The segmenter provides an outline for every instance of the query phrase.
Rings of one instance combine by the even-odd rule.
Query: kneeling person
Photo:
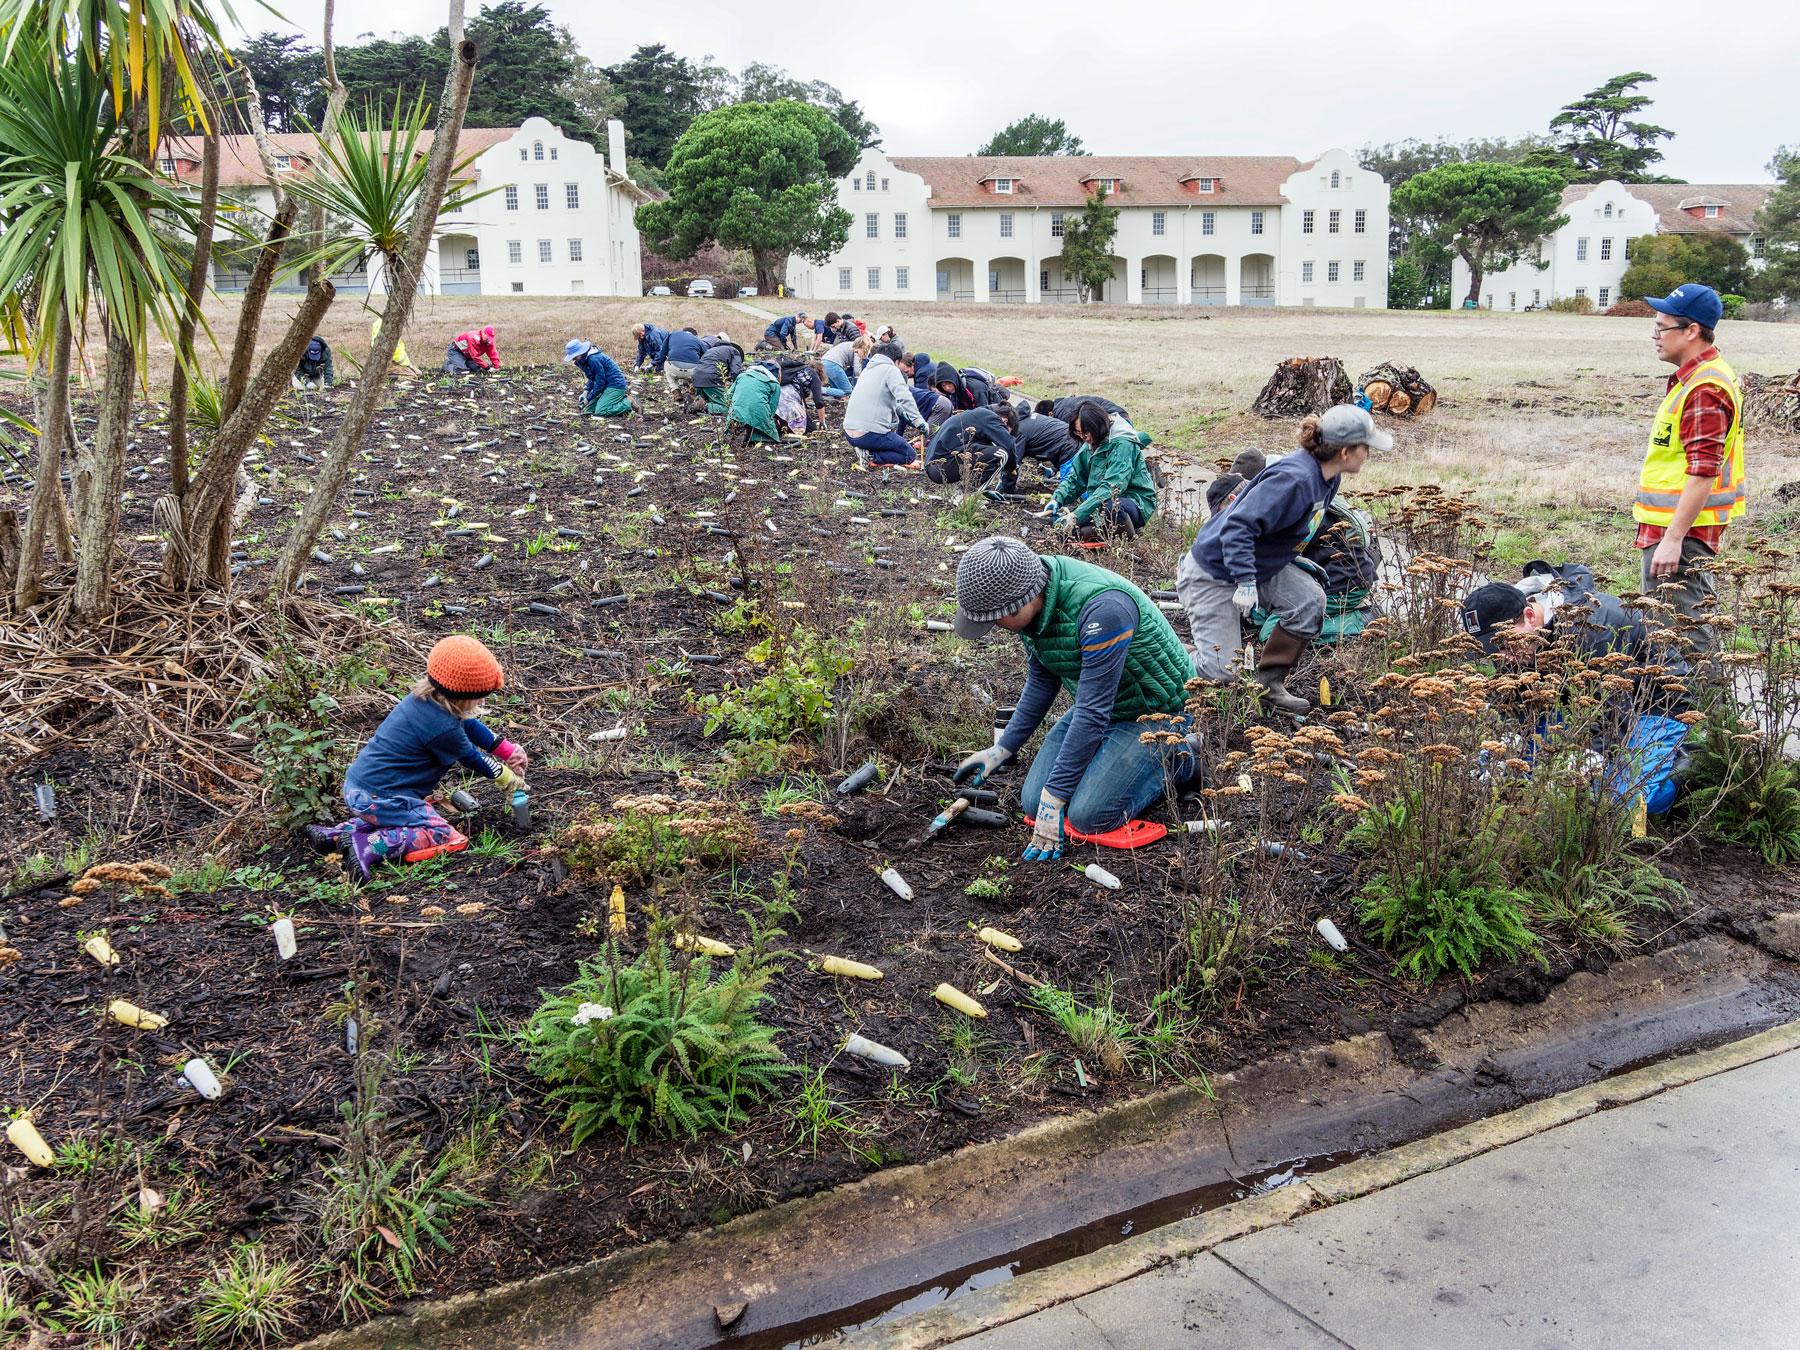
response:
[[[565,345],[565,362],[574,364],[587,377],[582,400],[582,412],[592,416],[620,416],[633,412],[633,407],[629,400],[625,375],[611,358],[592,343],[581,339],[569,339]]]
[[[995,407],[977,408],[948,417],[929,444],[924,470],[928,478],[937,483],[962,482],[966,471],[971,488],[984,484],[998,472],[1001,492],[1015,492],[1019,448],[1014,436],[1018,429],[1018,417],[1010,401]]]
[[[956,632],[975,639],[995,625],[1017,634],[1027,655],[1027,678],[1012,717],[996,744],[963,760],[955,781],[978,784],[1022,750],[1064,689],[1075,703],[1048,732],[1027,776],[1020,802],[1035,818],[1026,861],[1053,861],[1064,849],[1064,822],[1083,834],[1103,834],[1124,825],[1166,791],[1193,778],[1196,763],[1189,743],[1143,744],[1139,717],[1156,714],[1183,715],[1190,662],[1180,639],[1150,598],[1127,579],[1098,566],[1063,556],[1038,554],[1018,539],[998,535],[978,542],[967,551],[958,566]]]
[[[1052,495],[1050,511],[1062,525],[1074,529],[1082,538],[1098,538],[1107,533],[1136,534],[1152,516],[1158,503],[1155,484],[1143,452],[1150,438],[1136,431],[1124,417],[1107,413],[1095,402],[1084,402],[1068,419],[1071,437],[1081,446],[1069,464],[1069,471]]]

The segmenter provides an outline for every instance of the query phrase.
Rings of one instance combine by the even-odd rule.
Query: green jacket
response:
[[[1074,698],[1081,673],[1081,643],[1077,628],[1082,607],[1107,589],[1124,592],[1136,603],[1140,623],[1130,647],[1112,711],[1112,721],[1129,721],[1150,713],[1181,713],[1186,701],[1185,684],[1194,675],[1193,662],[1166,617],[1143,591],[1125,578],[1105,568],[1061,555],[1041,555],[1049,571],[1042,612],[1037,621],[1019,634],[1022,643]]]
[[[1084,523],[1108,501],[1116,497],[1133,500],[1147,522],[1157,507],[1157,493],[1142,447],[1148,438],[1134,434],[1115,434],[1097,451],[1084,445],[1071,462],[1071,470],[1053,494],[1052,507],[1059,510],[1087,494],[1073,510],[1078,523]]]

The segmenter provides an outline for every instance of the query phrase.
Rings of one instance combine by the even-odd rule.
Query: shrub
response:
[[[1721,705],[1713,710],[1693,741],[1688,777],[1687,812],[1701,822],[1703,832],[1713,840],[1756,849],[1768,864],[1778,866],[1800,863],[1800,768],[1776,754],[1757,753],[1757,742],[1764,738],[1754,729],[1749,730]]]
[[[1603,312],[1606,317],[1648,318],[1656,312],[1642,299],[1625,299],[1612,305]]]
[[[674,798],[665,794],[621,796],[612,803],[617,815],[605,815],[596,806],[562,830],[554,845],[572,870],[626,886],[641,887],[660,879],[676,876],[691,866],[720,869],[754,853],[759,842],[753,824],[737,805],[713,800]]]
[[[1736,319],[1741,317],[1748,302],[1745,296],[1727,293],[1720,296],[1723,307],[1723,319]]]
[[[1593,313],[1594,306],[1590,298],[1584,295],[1554,298],[1549,306],[1551,312],[1585,315]]]
[[[748,741],[785,740],[798,736],[821,737],[834,712],[833,692],[836,682],[853,668],[854,662],[842,644],[798,626],[783,637],[775,634],[748,650],[749,658],[768,667],[768,672],[749,686],[734,687],[698,700],[695,707],[704,715],[704,735],[725,729],[733,739]]]
[[[1370,879],[1356,901],[1361,921],[1372,928],[1381,944],[1395,952],[1398,972],[1426,982],[1452,969],[1468,979],[1488,958],[1513,959],[1524,954],[1538,954],[1538,941],[1526,923],[1525,898],[1520,892],[1455,872],[1433,881],[1415,876],[1397,884],[1387,874]]]
[[[262,787],[276,824],[286,828],[335,815],[339,790],[352,748],[333,728],[341,719],[341,697],[380,684],[388,673],[356,654],[325,667],[295,645],[280,645],[271,649],[269,668],[256,687],[252,699],[252,712],[234,722],[233,729],[253,726],[256,737],[255,757],[262,770]]]
[[[669,924],[658,922],[643,955],[627,962],[614,944],[599,959],[581,963],[577,978],[539,1007],[520,1032],[532,1071],[549,1086],[548,1101],[567,1110],[563,1124],[578,1145],[608,1124],[619,1124],[633,1143],[640,1128],[697,1139],[703,1131],[727,1130],[747,1119],[748,1109],[774,1092],[791,1069],[773,1040],[775,1032],[755,1019],[775,964],[758,941],[715,977],[711,958],[674,956],[669,945]]]

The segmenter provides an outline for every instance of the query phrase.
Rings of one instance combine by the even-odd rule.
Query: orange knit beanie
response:
[[[428,657],[427,676],[432,685],[445,694],[457,698],[485,697],[499,691],[504,685],[504,670],[489,649],[477,639],[464,635],[454,635],[442,639],[434,645]]]

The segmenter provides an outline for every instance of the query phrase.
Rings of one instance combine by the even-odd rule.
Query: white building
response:
[[[1754,262],[1762,257],[1762,242],[1755,229],[1755,217],[1773,188],[1769,185],[1624,184],[1611,180],[1564,188],[1561,211],[1569,216],[1568,224],[1541,242],[1535,258],[1483,277],[1478,302],[1481,308],[1507,310],[1543,307],[1557,299],[1585,297],[1602,310],[1622,299],[1620,284],[1628,265],[1626,244],[1632,239],[1658,233],[1723,233],[1743,244]],[[1452,303],[1459,304],[1468,296],[1471,272],[1459,257],[1452,263]]]
[[[610,166],[589,143],[569,138],[545,119],[532,117],[516,128],[463,128],[458,152],[473,159],[458,181],[482,195],[453,212],[441,213],[426,264],[425,288],[429,293],[503,295],[642,295],[641,248],[634,220],[635,208],[651,196],[627,174],[622,123],[608,122]],[[220,195],[247,202],[263,215],[273,210],[273,195],[251,136],[226,136],[221,141]],[[273,134],[277,173],[306,173],[318,160],[317,138],[300,134]],[[199,141],[175,138],[165,150],[161,172],[197,189],[201,176]],[[220,291],[242,290],[249,274],[215,258],[214,285]],[[360,267],[331,278],[340,290],[368,290],[371,278]],[[433,132],[419,135],[417,154],[429,153]],[[382,289],[378,270],[372,288]]]
[[[845,248],[821,266],[793,257],[787,273],[797,296],[853,306],[882,298],[1015,303],[1073,303],[1078,286],[1061,264],[1062,230],[1099,185],[1119,210],[1111,280],[1097,298],[1115,303],[1386,307],[1389,192],[1383,180],[1344,151],[1331,151],[1308,163],[1286,157],[893,157],[871,148],[838,188],[838,201],[854,218]]]

